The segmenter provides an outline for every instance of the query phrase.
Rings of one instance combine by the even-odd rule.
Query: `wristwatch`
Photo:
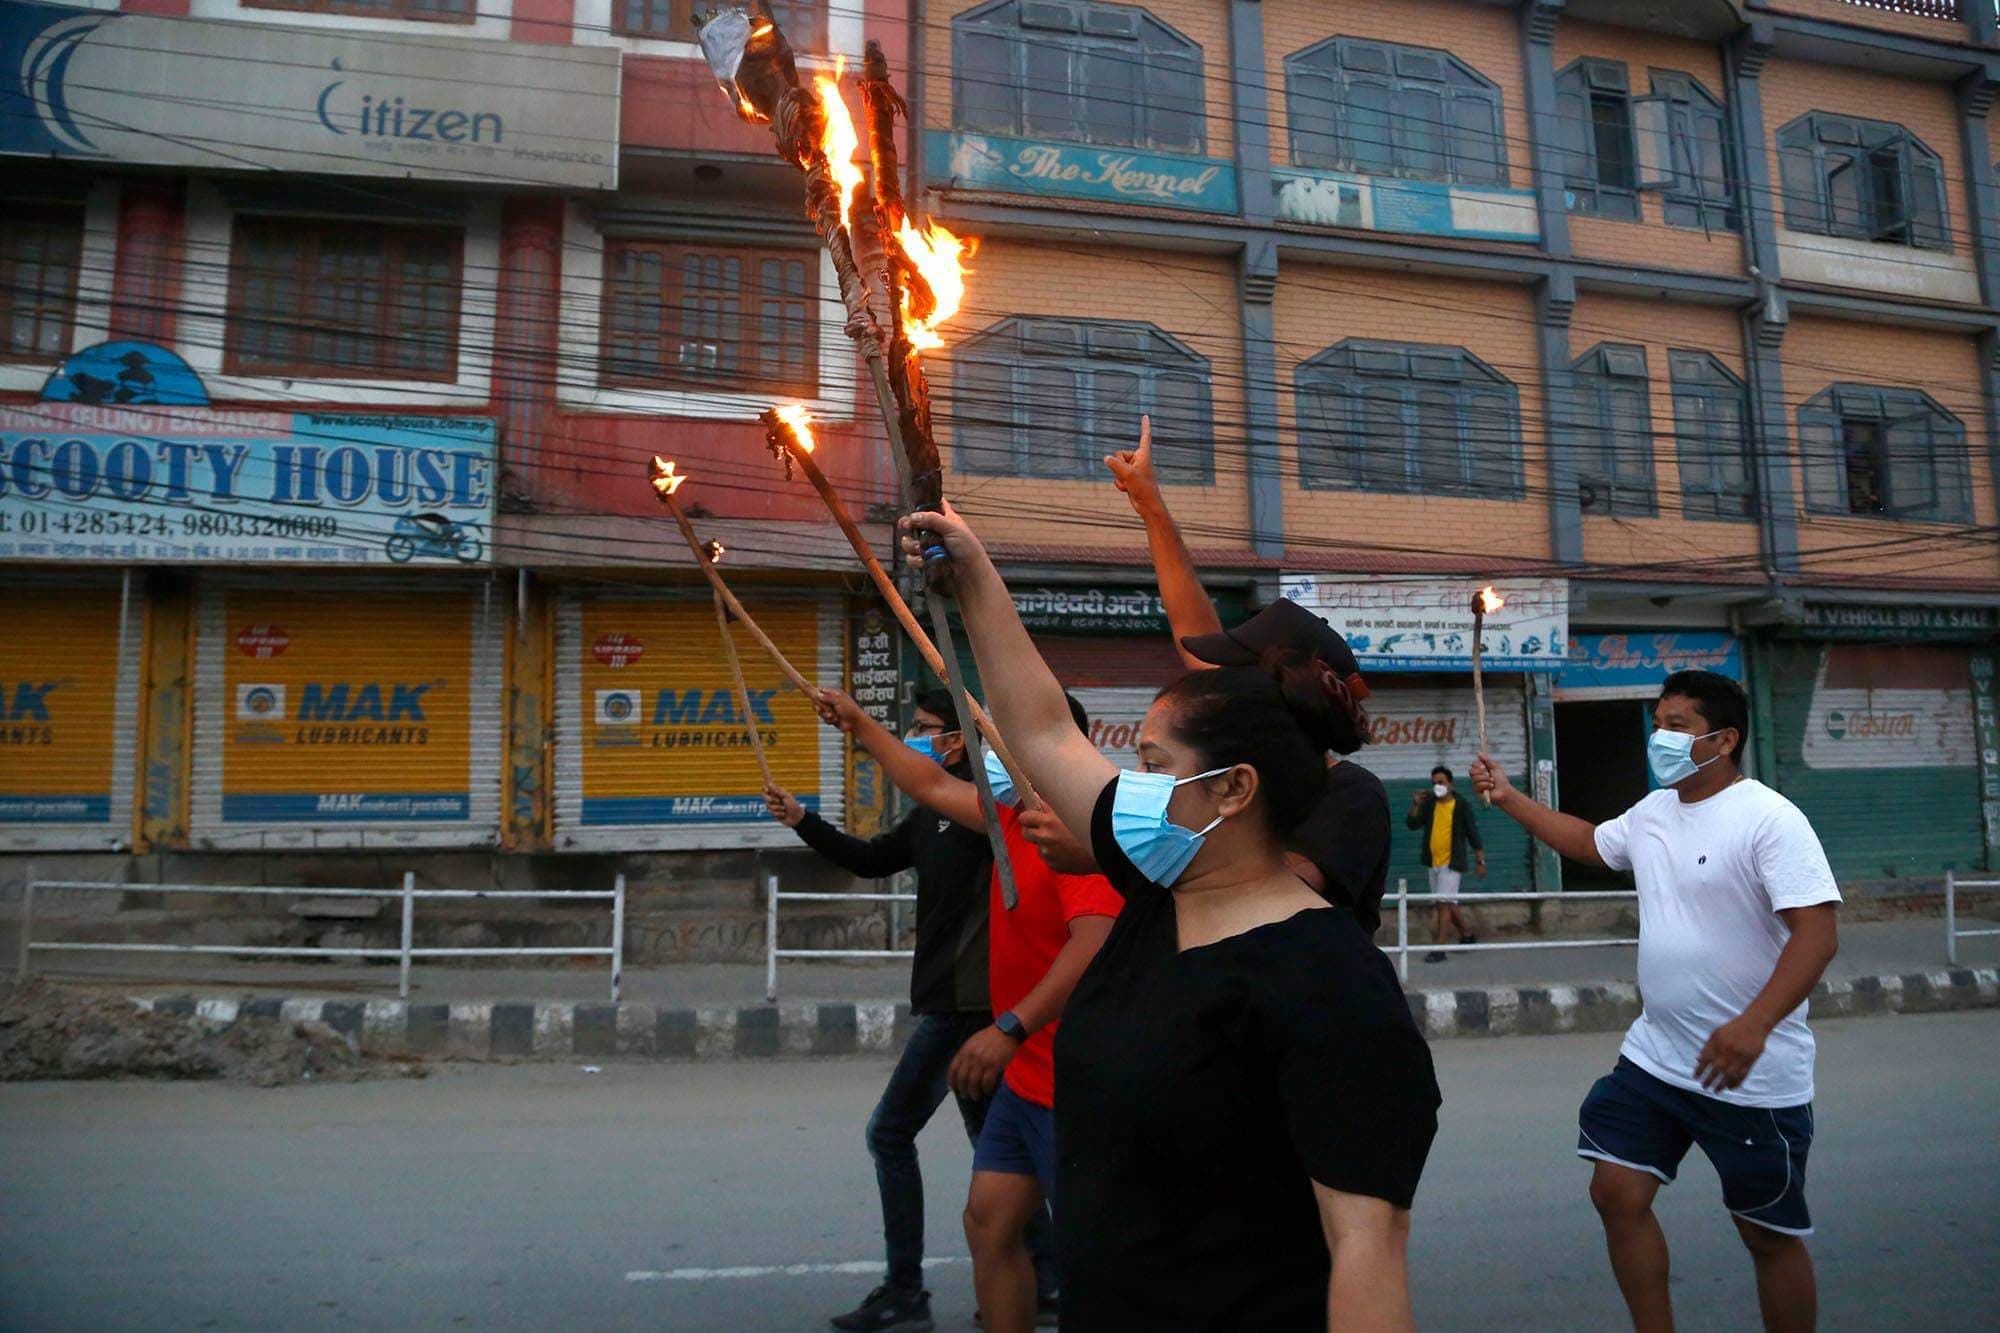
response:
[[[1025,1041],[1029,1034],[1025,1026],[1015,1013],[1008,1011],[997,1016],[994,1021],[994,1026],[1004,1034],[1017,1041]]]

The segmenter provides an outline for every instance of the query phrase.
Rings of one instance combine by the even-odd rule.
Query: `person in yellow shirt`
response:
[[[1419,862],[1427,868],[1430,892],[1437,895],[1434,940],[1440,946],[1447,944],[1447,923],[1455,930],[1458,944],[1476,944],[1476,937],[1469,932],[1457,902],[1468,849],[1472,852],[1478,877],[1486,877],[1486,861],[1482,841],[1470,802],[1455,798],[1451,769],[1440,765],[1431,771],[1431,786],[1416,792],[1406,819],[1407,828],[1424,832],[1419,845]],[[1449,954],[1441,947],[1426,954],[1426,962],[1444,962]]]

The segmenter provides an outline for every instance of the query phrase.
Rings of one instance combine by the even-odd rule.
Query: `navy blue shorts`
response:
[[[1805,1172],[1813,1130],[1812,1104],[1781,1108],[1744,1107],[1674,1086],[1654,1076],[1622,1056],[1611,1074],[1598,1079],[1581,1106],[1577,1155],[1647,1172],[1670,1184],[1690,1145],[1698,1143],[1719,1174],[1725,1206],[1737,1218],[1786,1234],[1811,1235],[1812,1227],[1805,1197]]]
[[[1053,1109],[1035,1104],[1017,1094],[1003,1082],[990,1103],[984,1126],[975,1148],[973,1170],[1036,1177],[1045,1199],[1054,1204],[1053,1178],[1055,1158]]]

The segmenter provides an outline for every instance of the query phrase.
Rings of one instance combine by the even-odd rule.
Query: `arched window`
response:
[[[1300,365],[1295,373],[1301,480],[1304,486],[1518,499],[1523,495],[1519,398],[1514,385],[1464,348],[1348,339]]]
[[[1601,344],[1571,366],[1576,408],[1571,422],[1579,434],[1579,505],[1585,513],[1650,516],[1656,512],[1650,391],[1645,349],[1639,346]]]
[[[1187,153],[1205,152],[1202,51],[1194,42],[1138,6],[1078,0],[1002,0],[953,18],[953,124],[962,130]]]
[[[1922,391],[1842,382],[1831,386],[1803,404],[1798,414],[1799,446],[1806,509],[1814,513],[1922,521],[1971,522],[1972,509],[1966,434],[1963,423]]]
[[[1336,36],[1292,55],[1285,62],[1292,161],[1300,166],[1479,185],[1506,185],[1507,173],[1499,87],[1445,51]]]
[[[1134,447],[1142,414],[1151,416],[1156,466],[1162,481],[1205,484],[1214,479],[1209,362],[1152,324],[1014,316],[962,341],[952,352],[952,392],[945,411],[952,430],[955,468],[966,473],[1063,478],[1097,477],[1106,452]]]
[[[1669,353],[1683,513],[1690,518],[1743,519],[1754,517],[1755,490],[1750,469],[1747,392],[1744,383],[1710,354],[1676,350]]]
[[[1852,238],[1938,250],[1952,249],[1941,162],[1937,155],[1900,124],[1814,111],[1785,126],[1778,134],[1785,223],[1791,231]]]

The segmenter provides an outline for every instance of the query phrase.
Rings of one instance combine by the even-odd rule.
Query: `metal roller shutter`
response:
[[[1406,684],[1395,678],[1371,678],[1373,692],[1366,704],[1374,740],[1351,757],[1384,782],[1391,818],[1391,893],[1397,878],[1408,876],[1412,892],[1426,891],[1419,856],[1421,833],[1406,829],[1404,821],[1413,796],[1429,786],[1431,769],[1439,764],[1453,770],[1458,796],[1472,798],[1468,769],[1478,750],[1477,710],[1469,679],[1446,685]],[[1489,749],[1517,785],[1528,790],[1529,761],[1526,704],[1522,676],[1488,676],[1485,682]],[[1531,846],[1518,824],[1483,806],[1475,816],[1488,853],[1489,877],[1482,881],[1467,875],[1465,890],[1524,891],[1531,889]]]
[[[197,634],[192,832],[197,845],[220,848],[477,847],[497,842],[502,768],[505,608],[489,582],[362,580],[325,584],[242,579],[203,586]]]
[[[135,588],[118,576],[50,577],[10,571],[7,632],[0,634],[0,850],[124,850],[130,845],[144,610]]]
[[[572,850],[672,850],[796,846],[796,836],[766,816],[761,782],[716,626],[712,602],[704,591],[698,594],[568,594],[558,608],[556,664],[556,844]],[[738,650],[775,779],[836,826],[844,819],[844,736],[820,723],[811,707],[745,633],[737,631]],[[758,596],[749,608],[759,624],[800,671],[823,686],[842,687],[846,679],[845,628],[839,598]]]
[[[1821,840],[1838,877],[1858,880],[1941,875],[1947,868],[1976,869],[1983,860],[1978,758],[1971,695],[1971,651],[1963,647],[1779,642],[1769,655],[1778,788],[1805,812]]]

